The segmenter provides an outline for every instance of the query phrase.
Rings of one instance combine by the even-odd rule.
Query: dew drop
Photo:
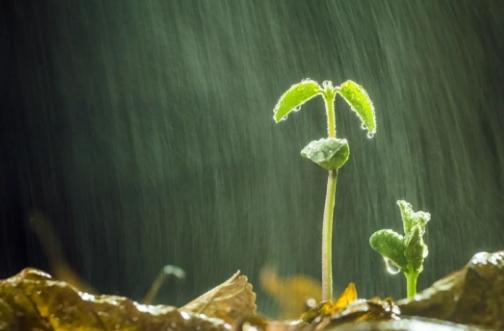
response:
[[[399,266],[391,260],[388,258],[384,257],[384,260],[386,267],[387,272],[393,275],[398,274],[401,270]]]
[[[367,134],[367,138],[370,139],[374,138],[375,133],[373,132],[368,132]]]
[[[422,257],[425,258],[428,256],[429,252],[427,248],[428,247],[425,247],[422,253]]]
[[[322,82],[322,85],[324,89],[329,88],[333,87],[332,86],[332,82],[330,80],[326,80]]]
[[[299,112],[301,110],[301,106],[297,106],[299,107],[295,107],[291,110],[294,112]]]
[[[288,116],[286,115],[282,117],[278,120],[278,122],[282,122],[287,120]]]

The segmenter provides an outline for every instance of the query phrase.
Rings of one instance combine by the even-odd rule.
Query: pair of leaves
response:
[[[282,95],[274,108],[274,119],[277,123],[286,119],[291,112],[299,110],[302,105],[315,97],[319,95],[332,94],[339,94],[345,100],[360,119],[363,128],[367,129],[369,136],[375,135],[376,129],[376,122],[374,108],[373,104],[367,93],[363,87],[353,81],[349,80],[336,87],[332,87],[332,84],[326,84],[322,87],[316,82],[310,79],[306,79],[298,83],[293,85]]]
[[[280,98],[274,109],[274,119],[277,123],[287,118],[290,113],[300,110],[302,105],[317,96],[322,95],[327,102],[334,102],[335,94],[341,95],[351,108],[357,115],[361,121],[362,127],[368,130],[368,136],[372,137],[376,130],[376,122],[375,118],[374,107],[367,93],[363,87],[350,80],[343,83],[339,86],[333,87],[331,82],[325,81],[322,86],[310,79],[307,79],[291,86]],[[311,141],[301,152],[301,155],[327,170],[336,170],[342,167],[348,160],[350,151],[348,143],[346,139],[338,139],[334,137]]]
[[[423,263],[428,254],[428,249],[423,239],[427,224],[431,217],[429,213],[422,211],[413,211],[411,204],[403,200],[396,201],[400,210],[403,223],[404,232],[404,236],[399,234],[394,231],[389,229],[379,230],[372,234],[369,241],[372,248],[394,264],[397,268],[406,273],[420,273],[423,269]]]

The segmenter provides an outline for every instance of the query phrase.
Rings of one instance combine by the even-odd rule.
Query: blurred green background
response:
[[[336,105],[339,136],[349,139],[352,153],[348,164],[340,171],[334,230],[334,277],[337,289],[354,280],[362,296],[385,295],[404,296],[403,278],[386,274],[382,259],[368,247],[368,235],[380,228],[402,229],[396,199],[405,199],[433,214],[426,238],[430,251],[419,289],[462,265],[477,251],[504,249],[504,2],[488,0],[478,1],[204,1],[176,0],[54,1],[4,1],[1,5],[2,110],[1,115],[0,270],[3,278],[28,265],[48,269],[47,260],[26,222],[30,210],[42,211],[54,225],[70,264],[99,291],[141,298],[160,268],[167,263],[179,265],[188,273],[185,282],[167,284],[160,295],[160,303],[181,304],[241,269],[257,285],[259,269],[266,263],[277,264],[282,275],[301,273],[320,277],[320,238],[326,173],[298,156],[305,143],[325,135],[325,121],[321,99],[304,106],[304,110],[276,126],[272,119],[272,109],[284,89],[304,78],[341,82],[349,78],[365,86],[376,106],[378,131],[373,141],[366,138],[356,117],[340,99]],[[274,312],[274,304],[257,286],[261,311]]]

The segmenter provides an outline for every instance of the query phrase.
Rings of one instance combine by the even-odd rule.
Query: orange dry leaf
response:
[[[335,314],[345,308],[350,304],[355,301],[358,297],[357,290],[355,284],[352,282],[347,285],[347,286],[339,297],[335,301],[329,302],[321,306],[321,313],[327,315]]]
[[[332,301],[324,302],[316,307],[305,312],[301,317],[305,322],[310,322],[317,318],[317,317],[330,316],[341,311],[358,298],[357,290],[354,283],[349,283],[340,296],[336,300]]]

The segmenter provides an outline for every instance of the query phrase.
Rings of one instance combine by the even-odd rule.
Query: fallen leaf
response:
[[[358,296],[357,290],[355,284],[352,282],[347,285],[347,286],[339,297],[335,301],[326,303],[322,307],[322,313],[328,315],[334,314],[340,311],[356,300],[357,300]]]
[[[111,295],[95,295],[80,291],[65,282],[54,280],[50,275],[35,269],[28,268],[13,277],[0,281],[0,330],[76,331],[104,331],[109,330],[124,331],[143,330],[190,331],[194,330],[209,331],[224,331],[232,329],[230,325],[221,320],[179,310],[175,307],[160,305],[142,305],[123,297]]]
[[[255,315],[257,309],[255,301],[256,295],[253,291],[253,287],[248,281],[247,277],[243,275],[238,271],[230,278],[221,284],[217,286],[180,308],[181,311],[185,311],[202,314],[211,317],[215,317],[232,324],[244,318]]]

